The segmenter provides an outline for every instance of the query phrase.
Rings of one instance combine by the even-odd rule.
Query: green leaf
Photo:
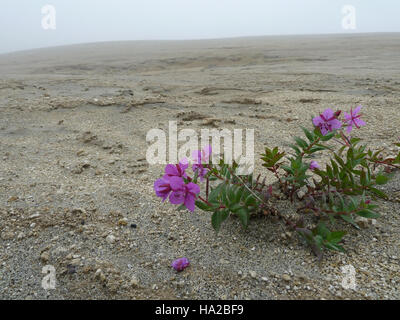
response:
[[[389,181],[389,177],[381,174],[382,175],[377,175],[377,176],[375,180],[378,185],[382,185],[385,184]]]
[[[303,127],[301,127],[301,128],[306,136],[310,142],[311,143],[315,140],[314,137],[314,135],[307,129]]]
[[[327,237],[330,233],[329,229],[326,226],[323,222],[320,222],[317,227],[317,229],[318,235],[319,235],[323,238],[327,238]]]
[[[344,248],[341,246],[340,245],[328,242],[323,244],[325,245],[324,246],[329,249],[332,250],[336,251],[345,252]]]
[[[356,214],[365,218],[373,218],[375,219],[380,217],[381,216],[377,213],[369,209],[363,209],[361,210],[356,212]]]
[[[239,217],[239,218],[242,224],[245,228],[248,226],[249,215],[247,210],[243,208],[234,213]]]
[[[385,193],[380,190],[373,187],[369,187],[369,189],[367,189],[374,193],[379,197],[384,199],[388,199],[388,197]]]
[[[199,209],[206,211],[210,211],[211,209],[211,207],[207,205],[207,204],[202,201],[197,200],[196,199],[195,204]]]
[[[254,206],[256,203],[257,202],[255,197],[251,194],[245,199],[245,201],[244,202],[246,206]]]
[[[324,136],[323,137],[321,133],[321,141],[324,141],[325,142],[329,140],[335,136],[335,132],[331,132],[329,133]]]
[[[303,139],[299,137],[294,137],[295,142],[296,140],[297,145],[299,145],[302,149],[306,149],[308,146],[307,142]]]
[[[360,228],[356,222],[354,221],[350,215],[340,215],[341,218],[345,221],[349,223],[355,227],[356,229],[360,230]]]
[[[179,211],[187,210],[186,206],[183,204],[182,204],[176,209]]]
[[[215,211],[212,216],[212,225],[215,231],[218,232],[219,232],[221,224],[229,215],[229,211],[227,210],[217,210],[219,211]]]
[[[346,231],[333,231],[328,235],[327,240],[328,241],[331,243],[337,243],[341,241],[343,237],[346,233]]]

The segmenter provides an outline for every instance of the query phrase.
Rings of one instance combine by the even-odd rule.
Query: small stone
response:
[[[5,240],[9,240],[13,239],[14,235],[12,232],[5,232],[1,233],[1,239]]]
[[[262,277],[261,280],[265,282],[268,282],[268,278],[266,277]]]
[[[128,219],[126,218],[122,218],[124,219],[120,219],[118,222],[118,225],[125,226],[128,224]]]
[[[35,219],[41,216],[39,213],[36,213],[31,215],[27,218],[31,219]]]
[[[81,156],[85,154],[85,150],[79,150],[77,153],[78,156]]]
[[[13,202],[18,200],[19,198],[17,196],[13,196],[9,198],[8,201],[9,202]]]
[[[130,285],[133,287],[138,287],[139,283],[138,279],[134,276],[131,278]]]
[[[106,281],[106,277],[101,269],[97,269],[97,271],[95,273],[95,278],[101,280],[99,281],[104,282]]]
[[[369,222],[367,218],[362,217],[358,217],[354,219],[356,220],[355,221],[359,226],[360,227],[364,229],[368,228],[369,226]]]
[[[301,199],[305,196],[305,192],[301,190],[300,189],[297,193],[298,198]]]
[[[72,259],[70,264],[73,266],[78,266],[80,263],[80,259],[78,258],[74,258],[76,259]]]
[[[286,281],[291,281],[291,279],[290,275],[286,274],[283,274],[282,277],[283,280]]]
[[[115,241],[115,236],[114,236],[110,234],[110,236],[109,234],[106,238],[106,241],[111,244],[113,244]]]
[[[256,278],[257,277],[257,273],[254,271],[249,271],[249,273],[252,278]]]
[[[49,259],[49,253],[46,251],[44,251],[41,255],[40,257],[42,261],[46,263]]]

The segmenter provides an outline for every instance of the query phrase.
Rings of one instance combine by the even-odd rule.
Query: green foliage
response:
[[[259,199],[257,199],[257,195],[252,189],[253,179],[252,175],[242,177],[238,177],[235,172],[238,166],[235,163],[232,167],[221,162],[220,165],[213,168],[212,172],[219,177],[223,177],[224,181],[213,188],[208,196],[207,203],[196,200],[196,206],[205,211],[209,211],[213,212],[212,219],[212,227],[218,232],[222,223],[232,214],[238,217],[244,227],[246,228],[251,214],[256,211],[260,203]],[[242,182],[246,180],[246,184]]]
[[[322,258],[322,250],[326,249],[343,252],[346,250],[339,244],[346,233],[345,231],[330,231],[324,222],[320,222],[313,230],[309,230],[304,228],[297,228],[296,230],[303,238],[317,256],[318,258]]]
[[[334,226],[338,220],[349,224],[355,228],[360,229],[353,217],[359,216],[370,219],[379,219],[378,206],[370,202],[377,198],[387,199],[387,195],[379,188],[388,182],[391,176],[390,168],[400,168],[400,152],[395,157],[383,158],[382,150],[372,151],[361,143],[361,139],[355,137],[347,138],[342,131],[330,132],[324,136],[317,127],[312,131],[301,127],[305,137],[294,137],[294,143],[289,146],[295,153],[287,154],[276,147],[270,149],[265,147],[265,152],[261,155],[262,165],[269,171],[273,172],[279,181],[278,189],[291,201],[295,200],[294,193],[301,188],[305,189],[305,195],[300,199],[304,202],[299,211],[305,210],[313,212],[320,220],[315,228],[304,227],[304,220],[298,221],[291,221],[269,205],[270,199],[276,196],[271,186],[265,186],[265,179],[261,182],[252,175],[238,176],[236,172],[238,166],[235,162],[231,165],[225,164],[223,160],[217,165],[211,166],[207,178],[207,195],[205,200],[196,200],[196,206],[202,210],[212,212],[211,223],[216,232],[220,230],[222,223],[227,220],[229,216],[236,216],[244,227],[248,226],[251,215],[266,209],[275,212],[287,225],[298,233],[311,248],[316,255],[321,258],[324,250],[345,251],[342,242],[346,232],[342,230],[331,231],[327,224]],[[310,158],[315,158],[317,154],[322,152],[331,157],[322,168],[318,166],[310,168]],[[208,190],[208,183],[212,184]],[[395,144],[400,148],[400,143]]]
[[[285,154],[284,152],[280,152],[278,151],[278,147],[276,147],[273,149],[265,148],[265,153],[261,155],[263,156],[260,158],[264,161],[263,166],[271,169],[276,167],[280,165],[279,164],[278,162],[283,158]]]

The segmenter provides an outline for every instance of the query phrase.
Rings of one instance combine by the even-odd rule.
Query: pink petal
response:
[[[352,120],[352,116],[349,114],[345,112],[344,111],[344,116],[347,122]]]
[[[200,164],[201,162],[201,152],[200,150],[196,150],[192,152],[192,158],[194,163],[196,164]]]
[[[187,184],[186,187],[188,191],[189,192],[194,194],[198,194],[200,191],[200,189],[198,185],[194,183],[191,182]]]
[[[322,135],[325,136],[328,132],[328,130],[325,126],[321,126],[320,129]]]
[[[182,204],[185,200],[185,194],[183,190],[179,190],[177,191],[173,191],[169,197],[169,200],[171,204]]]
[[[357,126],[361,127],[359,126],[365,126],[366,124],[362,119],[358,118],[357,118],[354,120],[357,125]]]
[[[170,183],[171,188],[175,191],[184,189],[185,184],[184,183],[183,179],[180,177],[174,176],[172,177],[171,177],[169,181]]]
[[[326,118],[324,119],[329,119],[333,117],[334,115],[334,113],[332,109],[328,108],[325,111],[324,109],[323,116]]]
[[[189,165],[187,158],[184,158],[180,160],[179,165],[182,170],[183,171],[187,169]]]
[[[362,107],[361,105],[359,107],[358,105],[355,109],[354,108],[353,115],[357,115],[360,111]]]
[[[185,198],[184,203],[187,208],[192,212],[194,211],[195,207],[195,203],[196,197],[194,196],[190,193],[188,193]]]
[[[335,119],[331,120],[329,122],[333,129],[337,129],[341,128],[342,124],[339,120]]]
[[[175,165],[169,164],[165,167],[165,172],[166,174],[171,176],[175,176],[179,175],[179,173]]]
[[[314,118],[313,117],[313,121],[312,119],[314,126],[318,126],[322,123],[324,122],[322,118],[319,116]]]

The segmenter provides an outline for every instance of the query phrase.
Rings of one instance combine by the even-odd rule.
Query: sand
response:
[[[234,217],[226,222],[218,235],[212,230],[210,213],[178,211],[170,204],[162,204],[153,191],[153,181],[162,175],[162,165],[150,166],[146,161],[146,133],[154,127],[168,131],[168,120],[178,120],[178,128],[255,128],[255,152],[262,153],[264,147],[278,146],[287,151],[292,136],[301,134],[300,125],[310,127],[310,116],[328,107],[348,109],[362,103],[367,124],[358,134],[372,146],[384,148],[386,153],[394,152],[393,144],[400,136],[399,96],[400,92],[400,33],[387,34],[265,37],[194,41],[155,41],[95,43],[33,50],[0,55],[0,299],[346,299],[399,299],[400,191],[398,174],[388,187],[390,201],[380,201],[382,218],[358,232],[350,227],[346,240],[347,254],[327,252],[321,264],[295,234],[286,234],[281,225],[266,217],[256,217],[245,231]],[[353,265],[356,272],[356,290],[342,288],[342,266]],[[56,287],[52,290],[42,289],[42,268],[47,265],[55,266]],[[172,260],[182,256],[189,257],[192,266],[178,274],[169,266]],[[256,171],[274,180],[256,161]]]

